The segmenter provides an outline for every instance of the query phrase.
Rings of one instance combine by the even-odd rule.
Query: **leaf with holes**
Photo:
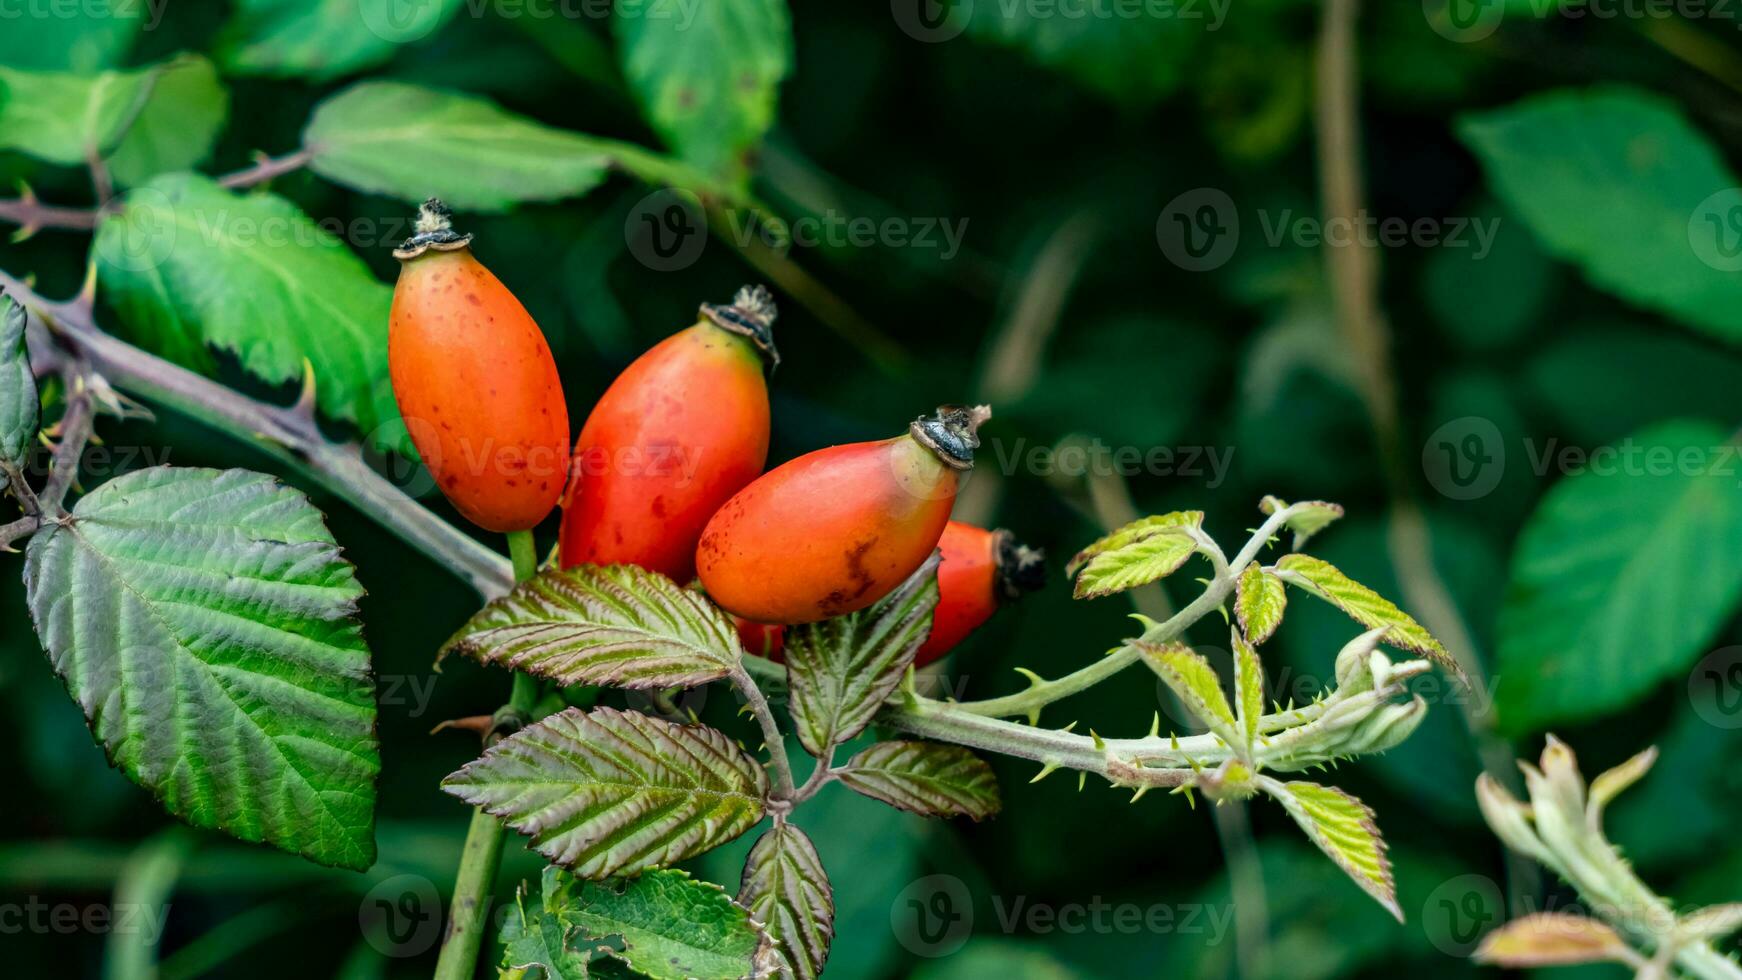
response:
[[[26,310],[9,296],[0,293],[0,492],[8,488],[8,470],[22,470],[27,454],[34,444],[39,422],[39,398],[25,343]]]
[[[1181,700],[1189,711],[1232,748],[1243,744],[1233,711],[1228,703],[1215,670],[1206,659],[1181,642],[1155,644],[1136,639],[1133,643],[1140,651],[1143,659]]]
[[[1066,574],[1073,577],[1094,558],[1106,552],[1123,548],[1165,531],[1201,527],[1204,515],[1201,511],[1182,511],[1142,518],[1115,530],[1094,542],[1076,554],[1066,566]]]
[[[1252,644],[1261,644],[1272,636],[1282,621],[1286,610],[1287,598],[1284,582],[1273,573],[1254,562],[1246,567],[1237,581],[1235,612],[1241,630]]]
[[[1404,918],[1396,899],[1394,878],[1386,847],[1375,822],[1373,811],[1358,799],[1339,789],[1301,781],[1283,783],[1262,775],[1258,781],[1261,788],[1280,803],[1313,842],[1360,886],[1401,922]]]
[[[854,737],[868,725],[876,711],[898,686],[917,649],[927,638],[938,597],[936,574],[939,560],[935,554],[891,594],[864,611],[788,630],[786,641],[786,665],[791,699],[790,710],[800,742],[808,752],[819,757],[831,747]]]
[[[1360,624],[1369,628],[1387,627],[1385,642],[1425,656],[1449,670],[1458,671],[1457,665],[1439,642],[1412,618],[1400,610],[1392,603],[1365,586],[1350,579],[1334,566],[1318,558],[1298,553],[1285,556],[1275,566],[1277,574],[1287,583],[1303,589],[1335,606]]]
[[[989,764],[964,747],[923,741],[887,741],[874,744],[857,755],[839,772],[839,780],[856,791],[901,809],[933,817],[967,816],[977,821],[996,814],[1001,806],[996,778]]]
[[[363,592],[316,510],[303,495],[264,475],[237,470],[156,467],[119,476],[80,499],[68,523],[47,525],[28,544],[26,590],[35,630],[114,765],[155,794],[170,812],[197,826],[220,829],[244,840],[266,842],[321,863],[362,870],[374,863],[374,786],[379,766],[369,654],[354,614]]]
[[[583,951],[574,940],[575,929],[562,921],[559,915],[564,894],[558,868],[546,867],[538,901],[529,908],[528,885],[522,882],[500,926],[499,939],[503,946],[499,977],[504,980],[588,980],[590,952]]]
[[[1307,501],[1290,504],[1268,494],[1260,502],[1260,511],[1269,517],[1291,506],[1297,510],[1285,520],[1285,526],[1294,532],[1292,547],[1297,551],[1313,536],[1344,516],[1344,508],[1338,504],[1321,501]]]
[[[602,685],[635,689],[691,687],[724,678],[738,661],[740,648],[730,619],[698,593],[682,588],[664,576],[635,566],[580,566],[566,570],[546,570],[486,606],[443,646],[440,657],[457,650],[477,659],[559,682],[563,685]]]
[[[1515,969],[1608,962],[1628,962],[1636,955],[1611,927],[1589,916],[1546,912],[1527,915],[1509,922],[1484,936],[1471,958],[1477,963]]]
[[[799,980],[815,980],[823,971],[834,935],[835,908],[831,884],[810,837],[791,823],[780,823],[769,830],[756,842],[745,862],[738,900],[765,929],[778,946],[773,950],[782,962],[781,973]]]
[[[633,878],[602,881],[574,881],[558,869],[550,868],[544,874],[544,888],[558,892],[557,913],[560,920],[641,975],[657,980],[726,980],[767,975],[767,962],[772,955],[767,934],[752,920],[751,912],[736,903],[719,885],[697,880],[680,870],[654,870]],[[611,937],[621,940],[621,950],[602,943]]]
[[[530,836],[538,853],[588,879],[667,866],[729,841],[755,825],[763,815],[768,786],[765,771],[727,736],[707,726],[673,724],[636,713],[600,708],[588,712],[572,707],[531,725],[499,743],[442,782],[446,791],[499,817],[518,832]]]

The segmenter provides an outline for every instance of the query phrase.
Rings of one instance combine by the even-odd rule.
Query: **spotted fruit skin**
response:
[[[568,416],[558,371],[543,333],[515,296],[465,248],[447,251],[429,251],[403,262],[391,309],[389,347],[390,371],[396,400],[413,442],[442,492],[466,518],[485,529],[502,532],[531,529],[549,513],[562,494],[568,470]]]
[[[704,321],[667,338],[636,360],[618,377],[593,409],[574,447],[573,477],[565,494],[560,557],[565,568],[583,564],[636,564],[687,584],[694,578],[696,546],[708,521],[723,504],[763,472],[769,446],[770,408],[761,355],[747,339]]]
[[[894,589],[929,557],[943,532],[959,483],[959,473],[908,435],[893,439],[836,446],[801,456],[765,474],[729,500],[709,522],[697,548],[697,570],[708,595],[729,612],[762,623],[801,624],[838,616],[868,607]]]
[[[924,666],[942,657],[986,621],[998,608],[998,563],[995,532],[951,520],[940,539],[941,561],[938,572],[939,601],[934,614],[930,634],[915,654],[915,666]]]

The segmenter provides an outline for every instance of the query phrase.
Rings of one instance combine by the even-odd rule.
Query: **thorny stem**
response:
[[[217,182],[226,188],[237,189],[251,187],[297,171],[308,165],[314,157],[314,151],[307,147],[280,157],[260,157],[253,166],[239,170],[219,178]]]
[[[51,471],[40,498],[44,505],[58,512],[76,479],[85,448],[92,434],[94,403],[92,385],[95,379],[87,364],[74,363],[64,373],[68,391],[66,408],[59,425],[60,442],[54,454]]]
[[[759,687],[742,662],[732,669],[730,679],[744,697],[761,730],[770,758],[775,780],[775,797],[789,805],[799,799],[783,737],[769,704]]]
[[[60,207],[42,204],[29,192],[16,199],[0,199],[0,220],[21,226],[26,234],[41,229],[88,231],[96,227],[99,217],[98,210]]]
[[[48,301],[5,272],[0,272],[0,286],[29,308],[54,321],[54,340],[84,356],[96,373],[127,392],[176,411],[257,448],[290,465],[426,555],[468,581],[482,596],[493,597],[506,592],[512,581],[509,561],[418,503],[367,466],[358,444],[335,444],[326,439],[309,416],[293,407],[278,407],[255,400],[108,335],[97,327],[88,310],[79,304]]]

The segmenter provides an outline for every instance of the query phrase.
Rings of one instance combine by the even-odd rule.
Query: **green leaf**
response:
[[[966,27],[970,37],[1016,49],[1041,66],[1058,72],[1110,99],[1132,105],[1151,104],[1175,89],[1184,77],[1189,56],[1204,29],[1220,23],[1207,7],[1199,11],[1202,18],[1137,16],[1061,16],[1064,7],[990,2],[958,7],[967,12],[961,21],[947,20],[934,29],[912,13],[897,13],[898,24],[920,40],[943,40]],[[922,6],[903,4],[899,11],[918,11]]]
[[[1169,575],[1183,565],[1197,550],[1197,539],[1183,529],[1171,529],[1152,534],[1130,543],[1099,553],[1085,563],[1077,577],[1073,594],[1078,599],[1099,598],[1149,584]]]
[[[562,686],[599,685],[637,689],[691,687],[726,677],[738,660],[741,648],[731,621],[700,594],[683,588],[664,576],[635,566],[580,566],[566,570],[548,569],[482,609],[441,648],[440,657],[457,650],[477,659],[559,682]]]
[[[1264,704],[1264,679],[1261,662],[1254,646],[1238,630],[1231,633],[1234,661],[1234,683],[1239,731],[1248,759],[1257,740]]]
[[[444,790],[499,817],[517,831],[530,836],[536,851],[585,878],[601,878],[667,866],[708,850],[745,832],[762,818],[768,787],[765,771],[727,736],[706,726],[673,724],[636,713],[600,707],[589,712],[571,707],[530,726],[490,748],[478,759],[443,780]]]
[[[112,67],[121,62],[147,19],[150,5],[145,3],[125,3],[118,1],[107,6],[104,16],[10,16],[5,19],[5,29],[0,32],[0,65],[21,69],[89,73]]]
[[[310,166],[321,175],[351,188],[414,202],[436,195],[454,208],[472,211],[502,211],[519,202],[558,200],[587,193],[606,177],[614,144],[546,126],[505,111],[487,99],[392,82],[362,82],[319,105],[304,134],[304,146],[314,154]]]
[[[1291,506],[1299,509],[1285,521],[1285,526],[1294,532],[1293,549],[1298,551],[1314,535],[1345,515],[1342,505],[1321,501],[1306,501],[1290,504],[1268,494],[1260,501],[1260,511],[1267,515],[1273,515]]]
[[[791,696],[790,710],[800,742],[809,753],[820,757],[831,747],[854,737],[868,725],[876,711],[898,686],[913,657],[930,632],[932,614],[938,601],[936,554],[887,597],[861,612],[787,630],[785,658]]]
[[[267,476],[236,470],[155,467],[118,476],[79,500],[68,523],[47,525],[29,543],[26,567],[28,601],[39,638],[112,762],[183,820],[342,867],[364,870],[374,862],[374,784],[379,768],[373,679],[355,609],[363,592],[316,510],[303,495]]]
[[[1154,644],[1139,640],[1131,642],[1141,651],[1143,659],[1181,700],[1189,711],[1232,748],[1246,743],[1239,731],[1234,714],[1221,688],[1218,676],[1207,660],[1182,643]]]
[[[770,937],[778,944],[774,951],[781,961],[780,975],[802,980],[814,980],[822,974],[834,935],[835,907],[831,883],[813,843],[803,831],[789,823],[777,823],[758,840],[746,859],[737,900],[766,928]]]
[[[1304,781],[1284,783],[1261,776],[1259,782],[1266,792],[1279,802],[1313,842],[1362,888],[1402,923],[1404,917],[1396,899],[1394,880],[1386,846],[1375,822],[1373,811],[1358,799],[1342,790]]]
[[[22,470],[28,453],[34,444],[39,424],[39,398],[25,343],[27,315],[24,307],[5,294],[0,294],[0,492],[8,486],[7,470]]]
[[[1386,643],[1423,655],[1452,671],[1459,669],[1441,644],[1413,619],[1377,593],[1350,579],[1334,566],[1318,558],[1297,553],[1284,556],[1275,566],[1276,573],[1287,583],[1303,589],[1335,606],[1357,622],[1369,628],[1387,627]]]
[[[199,55],[184,55],[162,65],[142,110],[106,162],[116,183],[125,187],[135,186],[158,174],[190,169],[206,161],[227,116],[229,97],[210,61]]]
[[[559,916],[565,896],[557,868],[546,867],[538,903],[532,910],[527,909],[528,885],[522,881],[499,929],[499,939],[503,946],[499,977],[503,980],[587,980],[590,954],[582,952],[570,941],[574,928],[564,923]]]
[[[1237,581],[1235,612],[1241,630],[1252,644],[1261,644],[1272,636],[1282,621],[1286,608],[1287,597],[1284,582],[1273,573],[1255,562],[1248,565]]]
[[[89,74],[62,72],[29,72],[0,66],[0,142],[0,150],[15,150],[44,161],[65,166],[83,165],[89,156],[108,152],[149,96],[157,69]]]
[[[1639,305],[1668,314],[1723,340],[1742,341],[1742,281],[1725,253],[1736,233],[1731,216],[1742,203],[1738,179],[1706,136],[1690,125],[1671,101],[1633,88],[1607,86],[1542,93],[1501,109],[1466,117],[1459,128],[1461,137],[1479,157],[1497,194],[1538,235],[1547,251],[1580,267],[1593,283]]]
[[[238,0],[235,18],[224,28],[217,54],[228,73],[327,81],[376,66],[391,58],[399,46],[423,40],[448,22],[462,6],[461,0],[272,0]]]
[[[571,882],[558,912],[560,919],[594,941],[620,937],[623,949],[609,952],[641,975],[658,980],[726,980],[765,975],[770,943],[746,909],[740,906],[718,885],[697,880],[680,870],[655,870],[627,880]],[[545,875],[545,888],[564,875],[552,868]]]
[[[1142,518],[1115,530],[1094,542],[1076,554],[1066,566],[1066,574],[1073,577],[1094,558],[1105,553],[1129,546],[1165,531],[1201,527],[1204,515],[1202,511],[1182,511]]]
[[[776,117],[778,86],[791,68],[793,41],[786,4],[780,0],[715,0],[686,8],[662,10],[656,5],[616,5],[612,18],[624,74],[655,130],[684,160],[735,185],[745,182],[749,159]]]
[[[1705,423],[1679,420],[1639,432],[1615,450],[1616,465],[1572,474],[1550,490],[1521,533],[1501,614],[1496,673],[1508,679],[1496,692],[1501,722],[1511,732],[1537,731],[1551,723],[1596,717],[1637,701],[1666,679],[1683,676],[1733,614],[1742,595],[1742,565],[1734,560],[1742,538],[1742,499],[1737,498],[1732,461],[1736,450],[1725,431]]]
[[[920,741],[883,741],[875,744],[856,755],[839,773],[840,781],[855,791],[907,811],[935,817],[966,816],[978,821],[998,813],[1001,805],[996,778],[989,764],[965,747]]]
[[[313,365],[320,407],[331,415],[353,421],[367,433],[397,418],[387,368],[387,326],[392,290],[378,281],[358,257],[285,199],[267,193],[236,194],[201,176],[185,174],[160,177],[127,194],[124,211],[105,217],[97,233],[94,253],[101,285],[133,337],[146,348],[195,370],[212,370],[207,345],[233,353],[249,373],[272,384],[302,380],[305,358]]]

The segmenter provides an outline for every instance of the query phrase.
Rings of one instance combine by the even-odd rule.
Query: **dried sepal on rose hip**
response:
[[[516,297],[470,251],[472,236],[455,233],[447,207],[433,197],[420,207],[415,234],[393,252],[402,264],[390,315],[389,366],[395,397],[412,441],[442,492],[468,520],[491,531],[510,532],[533,528],[551,511],[562,493],[568,470],[568,414],[558,371],[543,333]]]
[[[990,530],[951,520],[937,544],[942,557],[938,572],[939,597],[928,638],[915,654],[914,666],[925,666],[949,653],[1004,605],[1045,584],[1044,553],[1018,543],[1012,533],[1002,529]],[[785,625],[758,623],[741,617],[733,617],[740,642],[748,653],[783,661]]]
[[[893,590],[930,556],[943,532],[962,478],[972,466],[978,428],[990,415],[989,408],[947,406],[913,423],[906,434],[891,439],[838,446],[809,453],[770,471],[733,496],[707,524],[696,552],[697,571],[708,594],[727,611],[757,622],[795,624],[818,621],[866,608]]]
[[[771,371],[779,360],[771,333],[777,307],[765,287],[741,288],[730,305],[702,304],[698,321],[654,346],[623,370],[593,409],[573,449],[572,476],[564,500],[560,558],[565,568],[581,564],[635,564],[685,583],[694,578],[696,545],[708,521],[726,501],[762,473],[769,447],[770,407],[764,367]]]

